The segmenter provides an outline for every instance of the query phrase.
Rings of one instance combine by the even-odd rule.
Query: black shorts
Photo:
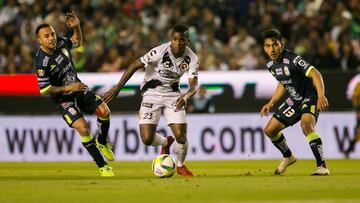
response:
[[[58,101],[56,106],[59,111],[62,115],[63,118],[70,127],[72,126],[73,122],[82,117],[83,117],[83,113],[92,114],[95,112],[97,107],[103,102],[100,96],[96,95],[93,91],[86,91],[82,94],[77,94],[76,98],[70,99],[66,98],[68,99],[60,100]]]
[[[287,127],[287,126],[291,126],[298,122],[301,118],[302,114],[307,113],[313,114],[315,118],[317,121],[320,112],[317,109],[317,98],[306,98],[302,101],[293,101],[290,97],[285,100],[285,102],[280,105],[278,109],[273,116],[275,118],[278,120]]]

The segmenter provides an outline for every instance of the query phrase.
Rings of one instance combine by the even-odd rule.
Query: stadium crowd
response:
[[[109,72],[120,71],[128,66],[130,62],[142,55],[149,49],[167,41],[169,28],[180,22],[184,22],[189,25],[191,45],[198,55],[200,60],[201,70],[242,70],[265,69],[265,61],[261,41],[261,32],[266,29],[275,27],[279,29],[286,39],[287,47],[305,58],[319,69],[349,71],[360,70],[360,4],[359,0],[228,0],[74,0],[50,1],[32,0],[0,0],[0,74],[23,73],[34,73],[33,59],[37,49],[34,30],[37,25],[44,22],[52,24],[59,36],[71,36],[65,24],[65,13],[71,10],[75,11],[80,19],[84,40],[84,45],[73,50],[72,55],[78,72]]]

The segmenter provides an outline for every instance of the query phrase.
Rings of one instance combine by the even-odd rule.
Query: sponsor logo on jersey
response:
[[[47,77],[45,78],[37,78],[37,79],[39,82],[44,81],[48,81],[50,79]]]
[[[283,58],[283,63],[288,64],[290,64],[289,59],[285,58]]]
[[[48,66],[49,58],[48,56],[45,56],[43,60],[42,66],[43,65],[44,67]]]
[[[292,82],[292,80],[290,79],[288,80],[284,80],[280,81],[283,82],[281,83],[285,85],[293,83]]]
[[[40,77],[44,76],[45,72],[43,69],[38,69],[37,72]]]
[[[184,70],[188,70],[189,68],[188,64],[186,63],[182,63],[180,66],[181,69]]]
[[[288,67],[286,65],[284,68],[284,72],[286,76],[290,76],[290,72]]]
[[[276,70],[275,68],[276,75],[283,75],[283,71],[282,68],[277,68]]]
[[[293,60],[293,63],[296,64],[298,59],[300,58],[300,56],[296,56]]]
[[[77,113],[77,111],[72,107],[71,106],[68,110],[68,113],[69,111],[72,115],[76,115]]]
[[[151,103],[144,103],[146,102],[142,103],[143,108],[144,107],[151,108],[153,107],[153,104]]]
[[[308,67],[308,63],[302,59],[301,58],[298,62],[299,65],[305,69]]]
[[[273,61],[271,61],[267,63],[267,67],[271,67],[273,65]]]
[[[292,102],[291,98],[287,98],[289,99],[286,99],[285,103],[286,101],[287,105],[292,106],[294,105],[293,100]]]
[[[179,78],[179,75],[176,73],[166,70],[159,70],[158,72],[161,77],[172,79],[176,79]]]
[[[74,102],[65,102],[61,103],[62,108],[66,109],[66,108],[70,107],[73,103]]]
[[[311,113],[315,113],[316,107],[315,105],[311,105],[310,110]]]
[[[64,59],[65,58],[61,55],[59,55],[59,56],[55,58],[55,61],[58,63],[56,64],[60,64]],[[64,50],[66,50],[65,48]]]

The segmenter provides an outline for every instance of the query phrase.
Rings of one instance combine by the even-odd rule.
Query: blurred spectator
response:
[[[73,53],[80,61],[76,66],[80,71],[93,72],[100,71],[105,59],[109,60],[108,54],[114,45],[123,59],[122,68],[126,68],[129,61],[142,55],[150,48],[168,39],[168,31],[172,24],[185,22],[190,26],[189,33],[193,48],[201,58],[201,69],[206,70],[221,70],[226,69],[233,70],[262,68],[264,57],[254,47],[259,47],[262,31],[271,28],[278,28],[286,38],[287,47],[302,55],[311,63],[318,63],[320,69],[327,69],[348,71],[355,70],[353,64],[360,60],[360,0],[339,1],[309,0],[300,1],[296,0],[287,1],[283,0],[270,1],[252,0],[233,1],[229,0],[191,0],[187,1],[175,0],[171,1],[147,0],[85,0],[77,1],[65,0],[61,1],[51,0],[46,1],[34,0],[7,0],[1,1],[0,14],[0,73],[6,73],[29,72],[26,67],[29,63],[28,55],[20,52],[26,52],[33,56],[36,48],[34,37],[34,28],[41,23],[51,22],[58,34],[68,36],[72,34],[64,25],[64,14],[70,10],[75,10],[83,20],[82,25],[84,35],[83,54]],[[325,58],[334,58],[338,61],[338,65],[329,67],[326,63]]]
[[[211,97],[208,96],[206,88],[204,86],[200,86],[198,92],[195,96],[193,96],[187,108],[187,111],[190,113],[214,113],[215,111],[215,107],[212,101]]]
[[[340,64],[341,70],[345,71],[352,70],[360,70],[360,61],[354,53],[351,43],[348,41],[341,43],[340,50]]]
[[[100,72],[116,72],[120,70],[123,60],[121,56],[120,57],[119,52],[116,47],[111,47],[107,56],[99,71]]]

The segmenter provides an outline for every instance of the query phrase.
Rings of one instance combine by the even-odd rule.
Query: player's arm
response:
[[[178,98],[175,105],[176,107],[175,111],[177,111],[181,109],[182,107],[186,106],[188,99],[195,95],[198,89],[198,81],[197,77],[193,77],[188,79],[189,87],[188,91],[183,95]]]
[[[325,95],[325,88],[322,76],[320,72],[315,68],[312,66],[310,71],[309,69],[309,72],[308,77],[312,79],[315,87],[317,91],[318,96],[317,105],[317,109],[321,111],[325,111],[328,108],[329,104],[327,99]]]
[[[104,102],[107,103],[116,98],[120,91],[126,83],[132,76],[136,71],[142,68],[144,68],[144,66],[141,62],[139,58],[129,65],[129,66],[124,73],[116,86],[112,88],[105,94],[104,98]]]
[[[285,88],[283,84],[279,82],[273,95],[269,102],[263,106],[260,112],[261,117],[264,116],[268,116],[270,110],[279,99],[283,96],[285,92]]]
[[[70,39],[71,39],[73,46],[73,47],[77,47],[81,45],[82,43],[82,33],[81,31],[79,19],[77,17],[74,11],[71,12],[66,14],[66,23],[69,28],[73,29],[73,34]]]
[[[88,86],[81,82],[76,83],[70,84],[66,86],[55,86],[49,85],[46,87],[41,89],[40,92],[43,95],[54,95],[62,93],[67,93],[80,91],[84,91],[89,88],[88,87]]]

